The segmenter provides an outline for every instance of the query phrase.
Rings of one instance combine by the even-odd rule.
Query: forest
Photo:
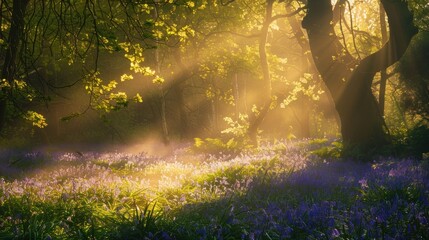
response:
[[[354,239],[426,239],[429,233],[429,4],[426,0],[0,0],[0,239]]]

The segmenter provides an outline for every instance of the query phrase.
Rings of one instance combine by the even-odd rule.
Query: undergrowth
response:
[[[337,156],[340,145],[331,140],[316,140],[308,142],[277,141],[264,143],[257,149],[238,153],[234,156],[218,154],[197,154],[184,151],[165,158],[157,158],[143,154],[134,155],[122,153],[92,153],[74,154],[66,153],[36,154],[19,157],[17,153],[14,159],[25,159],[18,165],[9,165],[22,171],[19,177],[3,173],[4,177],[0,179],[0,239],[373,239],[422,238],[429,235],[429,185],[428,162],[419,160],[383,157],[367,162],[348,161]]]

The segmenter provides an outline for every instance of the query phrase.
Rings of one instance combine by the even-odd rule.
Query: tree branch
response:
[[[306,9],[306,6],[302,7],[301,7],[292,12],[289,13],[276,15],[270,18],[269,23],[271,23],[277,20],[282,18],[286,18],[291,17],[297,14],[303,10]]]
[[[387,68],[399,60],[405,52],[413,36],[418,33],[418,28],[413,24],[413,14],[409,11],[407,3],[401,0],[381,0],[387,14],[390,31],[389,40],[380,50],[364,58],[358,68],[365,69],[366,74],[372,74],[372,77],[375,73]],[[373,78],[371,78],[365,83],[367,88],[370,88],[372,84]]]

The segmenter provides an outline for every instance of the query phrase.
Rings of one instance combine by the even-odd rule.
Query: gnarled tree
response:
[[[334,100],[336,109],[341,119],[341,131],[344,143],[349,147],[357,147],[368,150],[383,146],[389,142],[388,136],[380,109],[371,89],[372,82],[376,73],[387,68],[399,60],[407,48],[411,39],[418,31],[413,22],[413,16],[409,9],[406,0],[380,0],[387,14],[390,31],[389,40],[382,48],[359,61],[348,53],[334,32],[333,12],[331,0],[307,0],[307,13],[302,22],[302,27],[307,30],[312,55],[316,66],[322,78]]]

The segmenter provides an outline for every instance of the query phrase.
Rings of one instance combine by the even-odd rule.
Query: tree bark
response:
[[[252,143],[256,145],[258,144],[257,139],[257,135],[258,129],[270,109],[272,88],[268,62],[266,50],[266,46],[269,27],[272,21],[272,15],[274,0],[266,0],[266,14],[263,25],[261,29],[259,43],[259,52],[260,60],[263,76],[263,81],[264,83],[262,93],[262,98],[264,102],[262,109],[251,121],[249,125],[248,131],[248,135]]]
[[[190,136],[188,113],[186,109],[186,105],[184,91],[185,84],[188,79],[192,77],[194,69],[190,68],[186,66],[182,59],[183,59],[179,49],[175,49],[173,54],[176,62],[180,69],[180,73],[172,79],[172,86],[176,92],[176,103],[178,107],[179,115],[180,132],[181,138],[185,139]]]
[[[388,80],[386,69],[382,69],[380,73],[380,78],[379,99],[379,104],[381,115],[384,116],[385,110],[385,97],[387,82],[387,78]],[[385,11],[383,6],[380,1],[379,5],[379,9],[380,13],[379,12],[380,21],[381,35],[382,39],[381,41],[383,46],[387,41],[387,27],[385,18],[386,16]]]
[[[308,40],[305,35],[301,26],[301,23],[296,15],[288,16],[288,21],[292,29],[293,34],[302,49],[303,55],[303,65],[306,65],[306,72],[312,73],[314,81],[322,81],[319,76],[319,74],[311,54],[311,49]],[[338,0],[334,8],[334,14],[333,18],[334,18],[333,22],[334,24],[338,22],[340,17],[342,16],[345,9],[344,6],[345,0]],[[336,122],[338,127],[340,128],[341,124],[340,118],[334,109],[335,104],[330,94],[325,94],[326,98],[329,104],[327,107],[331,110],[337,114],[333,116]],[[289,13],[296,11],[290,4],[286,4],[286,11]],[[329,92],[326,86],[322,84],[322,88],[325,92]]]
[[[24,28],[24,22],[25,12],[29,2],[29,0],[13,0],[13,6],[11,20],[11,26],[9,32],[7,43],[8,47],[5,52],[4,64],[2,68],[1,76],[0,80],[5,80],[13,87],[12,85],[16,71],[17,59],[20,44]],[[4,127],[7,113],[8,95],[11,95],[6,90],[2,89],[0,91],[0,132]]]
[[[381,49],[358,62],[347,53],[335,34],[332,22],[333,14],[331,0],[307,0],[308,11],[302,22],[302,26],[307,30],[312,55],[316,66],[334,100],[336,108],[341,120],[341,131],[344,143],[349,147],[358,147],[362,149],[373,149],[388,144],[388,139],[384,127],[384,121],[377,102],[371,90],[372,81],[376,73],[398,61],[408,46],[411,39],[418,31],[413,24],[413,15],[408,9],[407,3],[401,0],[381,0],[386,11],[390,28],[389,40]]]
[[[167,120],[166,105],[166,95],[165,90],[163,84],[160,84],[158,87],[160,103],[161,103],[160,113],[161,117],[161,124],[162,128],[163,138],[164,145],[169,145],[170,143],[169,129]],[[156,44],[155,53],[155,68],[156,74],[161,75],[161,65],[159,57],[159,54],[158,43],[154,43]],[[152,13],[155,22],[158,17],[158,13],[157,8],[154,8],[154,9]],[[157,2],[154,3],[157,4]]]

